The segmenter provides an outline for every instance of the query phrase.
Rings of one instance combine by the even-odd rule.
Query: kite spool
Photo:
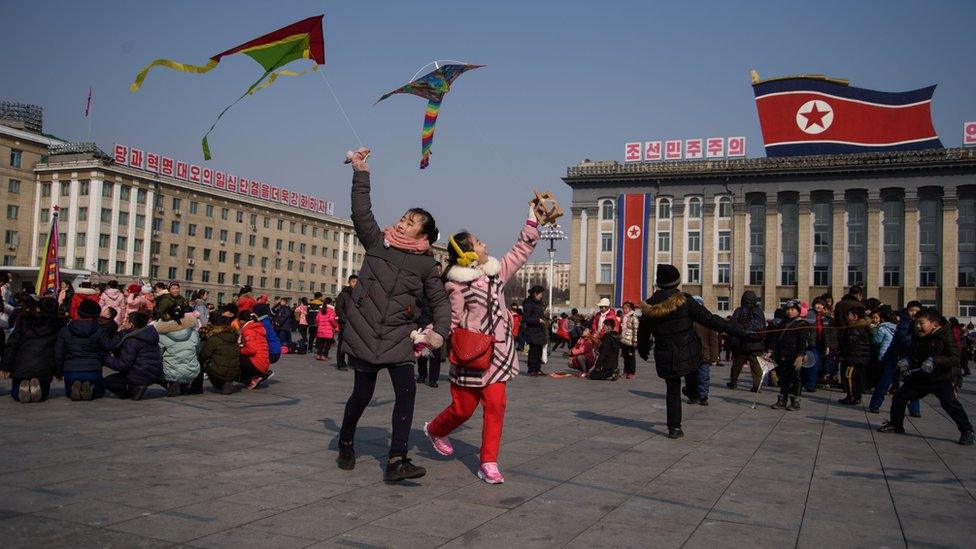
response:
[[[556,220],[563,215],[563,211],[550,191],[546,191],[541,193],[535,189],[534,190],[536,197],[527,203],[533,207],[538,222],[543,225],[548,225],[555,224]]]

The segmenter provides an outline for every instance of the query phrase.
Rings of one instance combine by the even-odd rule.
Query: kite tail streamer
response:
[[[220,112],[211,126],[203,137],[201,145],[205,160],[209,160],[212,158],[210,148],[209,149],[208,137],[224,114],[232,107],[240,101],[255,91],[262,82],[273,71],[267,71],[256,81],[238,98],[232,103],[226,107]]]
[[[142,69],[137,75],[134,82],[130,86],[130,91],[135,92],[139,90],[143,83],[149,71],[154,67],[161,66],[180,71],[201,74],[208,72],[218,65],[218,59],[210,59],[206,65],[200,66],[181,63],[167,59],[157,59]]]
[[[309,69],[304,71],[298,72],[290,70],[283,70],[271,73],[269,76],[267,81],[251,89],[248,93],[252,94],[257,91],[264,89],[272,85],[280,76],[297,77],[303,76],[311,72],[316,72],[318,69],[318,65],[314,65]]]
[[[424,122],[422,132],[422,156],[420,164],[420,169],[425,169],[429,164],[429,159],[431,152],[431,147],[433,139],[434,130],[441,102],[440,100],[430,100],[427,105],[425,112]]]

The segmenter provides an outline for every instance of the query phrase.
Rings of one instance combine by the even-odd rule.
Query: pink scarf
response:
[[[418,238],[410,238],[397,233],[394,226],[390,226],[385,229],[385,246],[392,247],[408,253],[421,254],[429,253],[431,247],[426,237]]]

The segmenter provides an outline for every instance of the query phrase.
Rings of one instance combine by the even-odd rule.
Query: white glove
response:
[[[934,369],[934,360],[930,357],[923,362],[921,366],[921,370],[926,373],[932,373]]]

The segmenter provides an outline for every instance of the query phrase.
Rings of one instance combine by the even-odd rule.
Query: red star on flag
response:
[[[818,125],[823,128],[826,128],[823,122],[823,118],[830,113],[830,110],[820,111],[817,106],[815,101],[811,107],[811,110],[805,113],[801,112],[800,115],[805,117],[807,121],[804,131],[814,125]]]

